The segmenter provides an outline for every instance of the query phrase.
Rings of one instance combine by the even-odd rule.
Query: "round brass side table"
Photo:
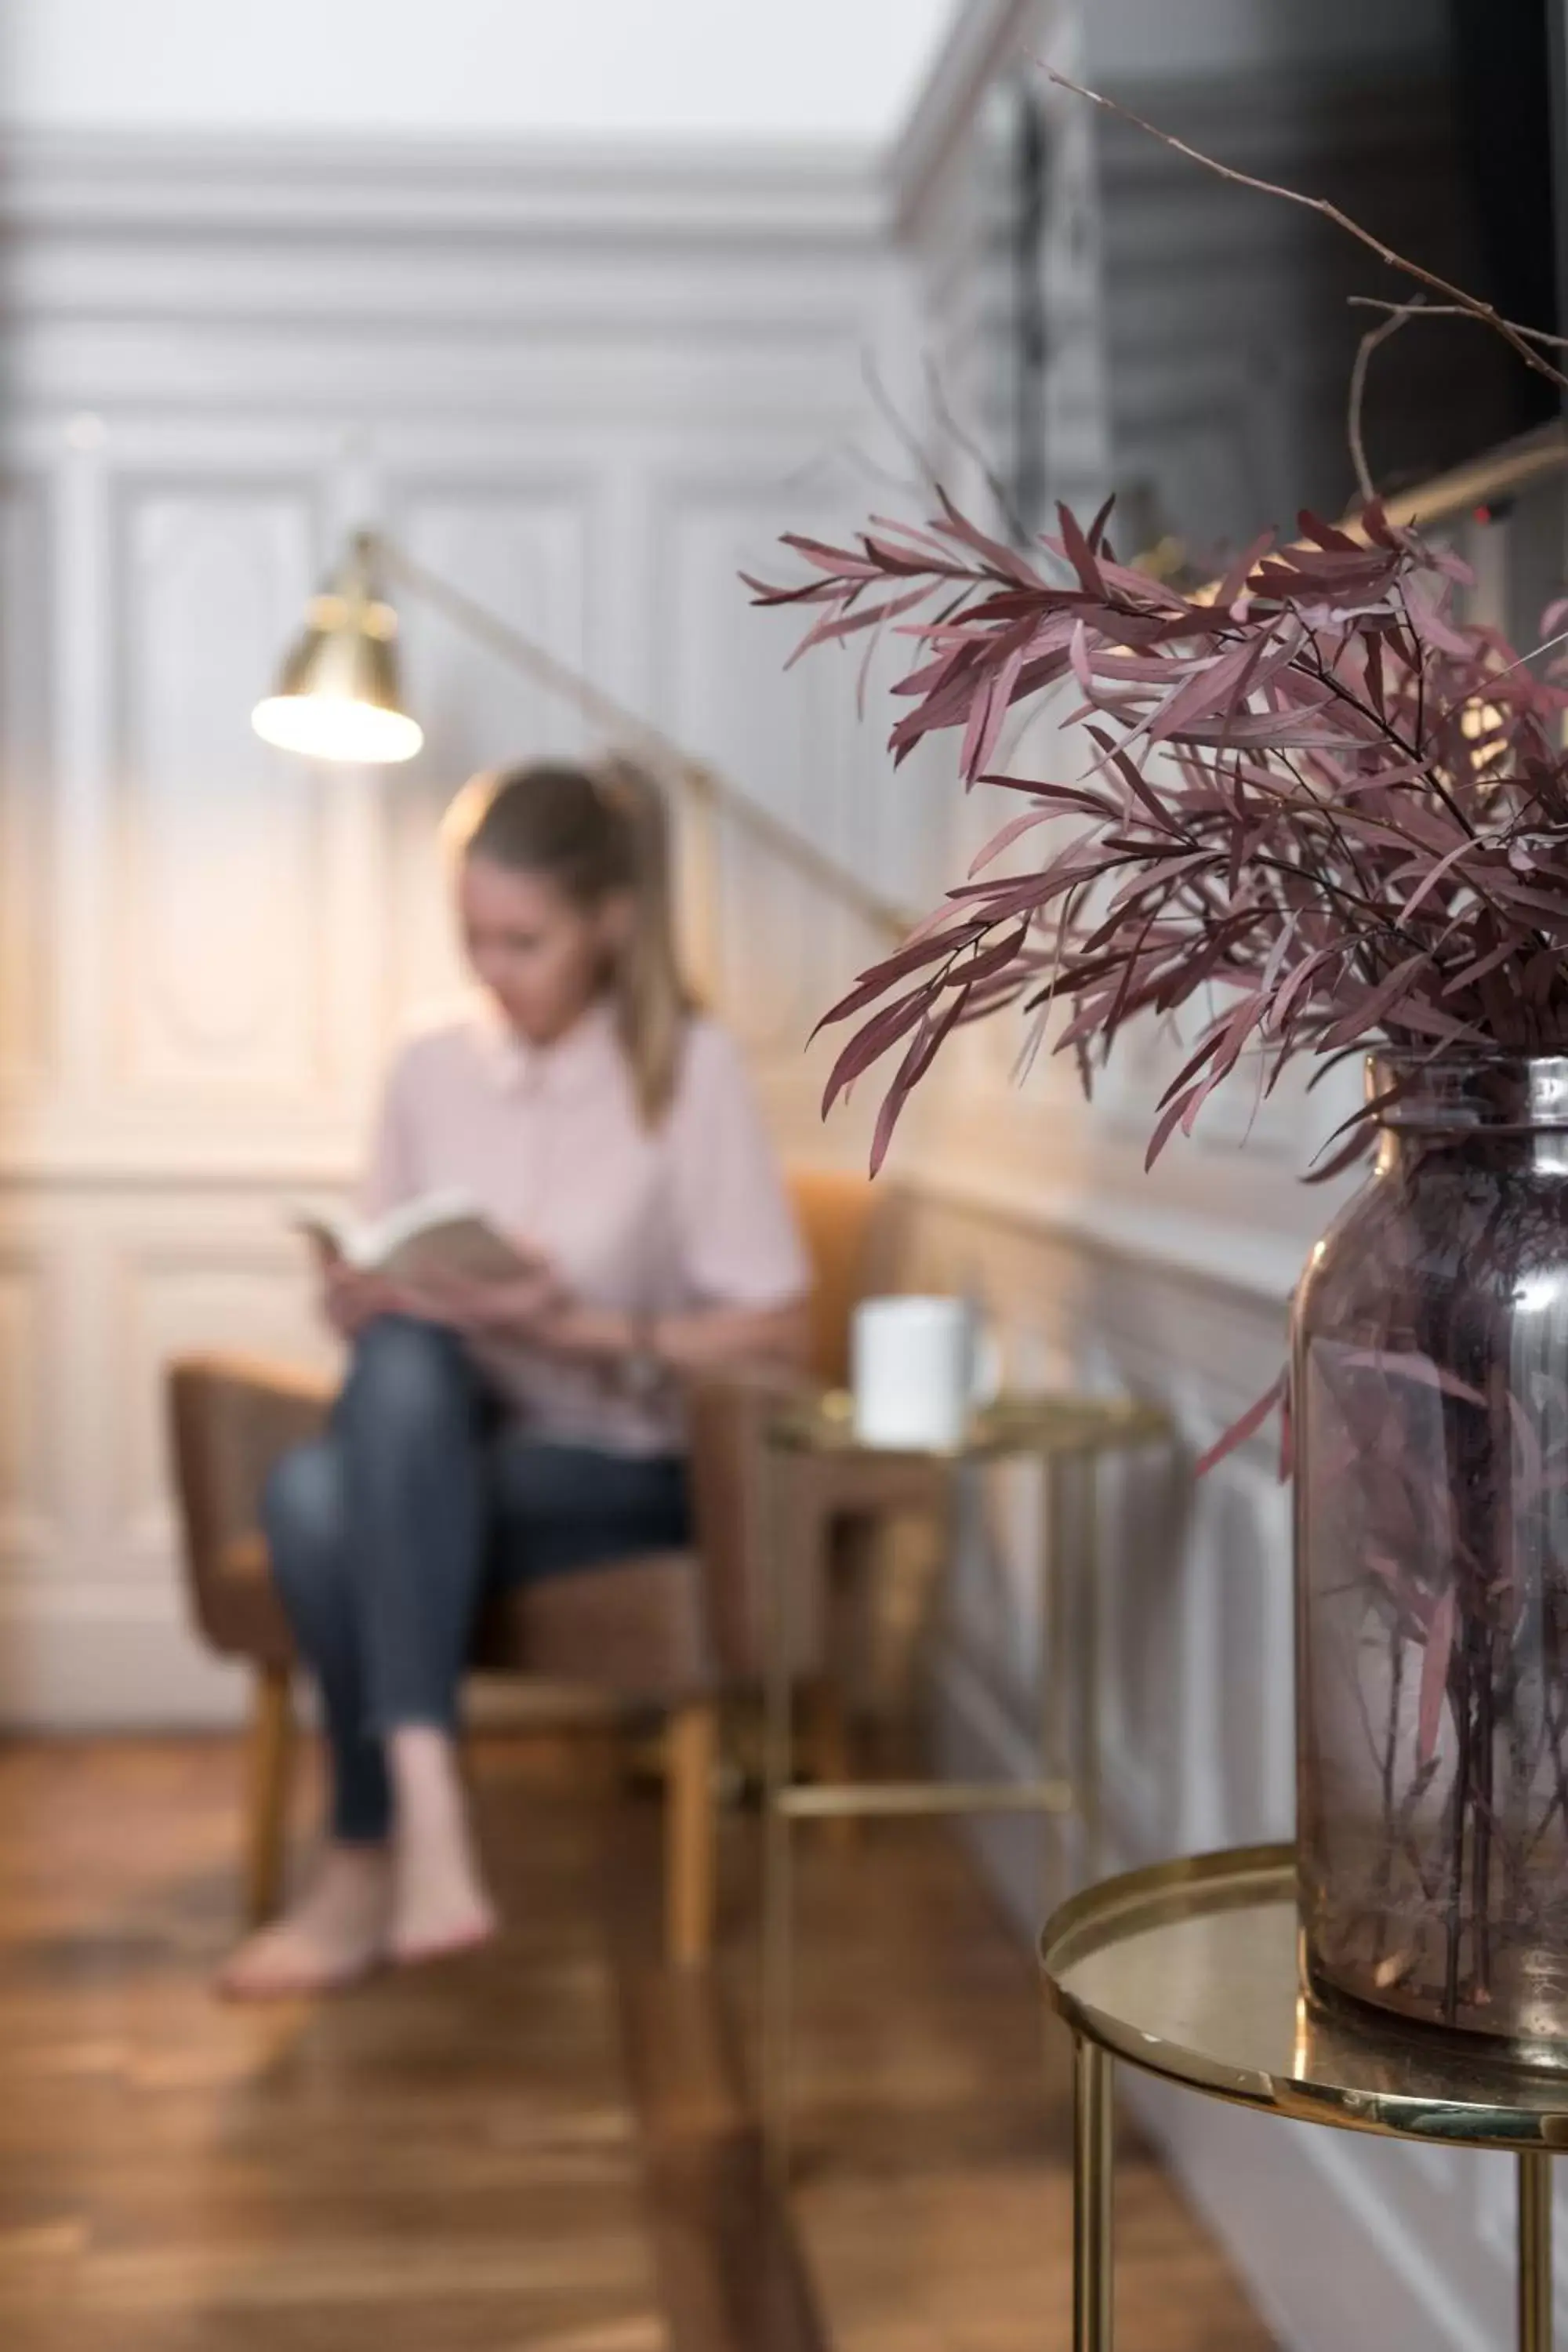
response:
[[[1518,2166],[1517,2343],[1521,2352],[1552,2352],[1551,2154],[1568,2144],[1568,2073],[1515,2063],[1465,2037],[1384,2021],[1373,2011],[1324,2009],[1302,1992],[1293,1848],[1266,1845],[1177,1861],[1108,1880],[1065,1903],[1047,1923],[1040,1946],[1047,1995],[1073,2032],[1075,2059],[1074,2352],[1110,2352],[1113,2343],[1112,2079],[1117,2058],[1197,2093],[1313,2124],[1515,2153]]]
[[[851,1397],[837,1391],[791,1402],[771,1419],[763,1432],[765,1788],[763,1902],[762,2129],[769,2168],[776,2179],[787,2175],[793,1997],[793,1828],[804,1821],[1022,1812],[1076,1817],[1083,1831],[1089,1871],[1097,1865],[1099,1822],[1098,1536],[1092,1475],[1082,1482],[1069,1535],[1060,1469],[1091,1472],[1095,1461],[1117,1449],[1169,1443],[1170,1422],[1159,1409],[1132,1397],[1005,1392],[977,1412],[960,1444],[950,1449],[896,1449],[864,1444],[855,1433]],[[862,1780],[795,1785],[793,1757],[792,1687],[812,1633],[805,1618],[821,1580],[816,1550],[824,1529],[837,1517],[888,1510],[943,1508],[958,1468],[1023,1457],[1044,1465],[1038,1777],[1021,1781]],[[1079,1723],[1077,1759],[1063,1753],[1069,1685],[1076,1690]]]

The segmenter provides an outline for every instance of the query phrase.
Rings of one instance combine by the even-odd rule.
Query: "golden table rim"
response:
[[[803,1405],[798,1400],[782,1405],[764,1425],[767,1443],[781,1452],[891,1461],[965,1463],[988,1460],[1024,1451],[1089,1452],[1169,1438],[1173,1433],[1168,1414],[1144,1400],[1119,1395],[1100,1398],[1063,1392],[1007,1392],[977,1412],[966,1435],[952,1448],[899,1448],[861,1444],[853,1432],[853,1401],[847,1391],[833,1391]]]
[[[1242,2000],[1263,2011],[1284,2062],[1269,2065],[1238,2062],[1223,2029],[1205,2040],[1164,2038],[1137,2015],[1111,2009],[1085,1994],[1086,1963],[1140,1937],[1149,1938],[1144,1963],[1156,1975],[1163,1937],[1190,1922],[1246,1925],[1247,1915],[1296,1904],[1295,1853],[1289,1844],[1269,1844],[1181,1858],[1103,1881],[1058,1906],[1043,1931],[1038,1950],[1047,1997],[1075,2033],[1148,2073],[1207,2095],[1304,2121],[1394,2137],[1523,2151],[1568,2148],[1568,2070],[1526,2065],[1477,2037],[1407,2027],[1367,2011],[1322,2006],[1304,1995],[1299,1964],[1213,1989],[1215,2014],[1238,2015]]]

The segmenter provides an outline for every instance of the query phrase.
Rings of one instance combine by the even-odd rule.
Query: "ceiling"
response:
[[[266,8],[175,0],[0,0],[0,121],[43,129],[348,131],[448,137],[464,134],[742,140],[753,136],[879,142],[891,136],[910,108],[959,0],[269,0]]]

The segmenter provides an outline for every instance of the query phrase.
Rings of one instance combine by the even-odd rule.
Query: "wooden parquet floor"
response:
[[[487,1742],[475,1761],[485,1840],[510,1927],[493,1949],[320,2004],[237,2010],[209,1999],[204,1979],[232,1930],[237,1759],[226,1742],[37,1744],[0,1750],[0,2346],[16,2352],[1067,2352],[1068,2207],[1064,2053],[1049,2035],[1045,2089],[1031,1968],[946,1835],[928,1827],[868,1832],[853,1852],[814,1851],[804,1874],[801,2179],[786,2223],[763,2192],[745,2090],[753,1963],[746,1937],[752,1823],[731,1822],[727,1873],[734,1925],[714,1973],[672,1978],[658,1959],[657,1809],[618,1794],[603,1749],[590,1740]],[[1268,2342],[1216,2252],[1147,2156],[1127,2150],[1119,2189],[1122,2338],[1130,2352],[1266,2352]]]

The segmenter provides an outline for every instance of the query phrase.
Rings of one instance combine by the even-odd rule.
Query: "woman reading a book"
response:
[[[374,1267],[322,1244],[323,1309],[353,1354],[328,1434],[286,1457],[269,1482],[265,1517],[276,1577],[300,1646],[319,1682],[333,1778],[329,1839],[298,1907],[242,1947],[223,1973],[226,1990],[254,1997],[342,1987],[384,1961],[411,1962],[483,1941],[495,1925],[468,1821],[455,1741],[459,1686],[475,1613],[488,1580],[591,1572],[595,1562],[688,1539],[679,1387],[682,1373],[729,1359],[796,1359],[805,1345],[805,1260],[736,1048],[683,991],[672,939],[663,811],[653,783],[622,762],[594,770],[552,761],[470,786],[457,871],[458,912],[480,1001],[466,1017],[423,1032],[403,1049],[387,1079],[363,1206],[380,1219],[458,1192],[483,1218],[495,1255],[478,1273],[442,1264],[437,1230]]]

